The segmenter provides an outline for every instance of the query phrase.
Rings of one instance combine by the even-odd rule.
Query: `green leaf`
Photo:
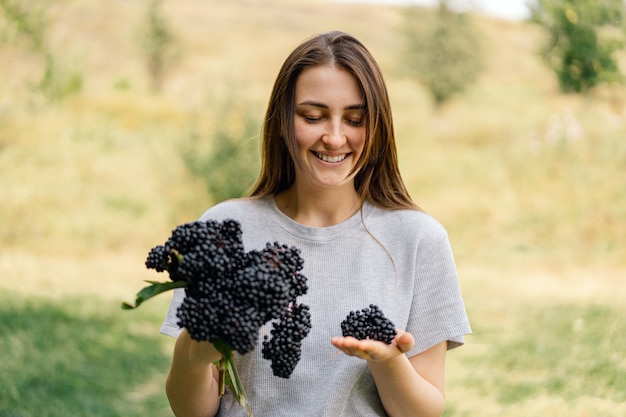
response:
[[[176,288],[183,288],[187,286],[187,282],[183,281],[170,281],[166,282],[148,281],[144,281],[149,283],[150,285],[142,289],[137,293],[135,302],[134,306],[128,303],[124,302],[121,307],[126,310],[131,309],[137,308],[141,303],[157,295],[167,291],[172,290]]]

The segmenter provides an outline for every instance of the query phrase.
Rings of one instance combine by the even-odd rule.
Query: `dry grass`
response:
[[[197,218],[210,203],[202,184],[188,174],[177,152],[191,130],[209,131],[225,102],[256,105],[260,119],[273,79],[285,55],[296,43],[316,32],[338,28],[353,33],[368,45],[386,72],[394,106],[402,170],[414,198],[448,227],[456,253],[468,309],[478,331],[467,346],[450,354],[449,393],[456,415],[511,416],[622,416],[625,406],[608,399],[581,396],[574,402],[548,396],[504,407],[493,397],[485,397],[463,383],[473,371],[469,359],[489,353],[483,322],[503,332],[519,321],[519,312],[552,304],[603,304],[622,312],[626,291],[622,283],[626,270],[626,197],[622,191],[626,178],[624,90],[601,91],[589,97],[561,96],[553,78],[534,52],[541,35],[534,26],[482,18],[478,21],[485,40],[487,71],[475,86],[439,111],[432,109],[427,93],[416,82],[401,77],[401,8],[369,5],[251,0],[228,1],[179,0],[165,3],[168,20],[177,37],[179,59],[167,75],[163,91],[157,95],[148,92],[141,51],[136,41],[145,5],[139,2],[56,2],[46,8],[53,18],[49,42],[62,57],[80,66],[86,83],[82,94],[58,103],[47,104],[25,87],[39,76],[38,59],[15,44],[0,44],[0,69],[0,246],[0,286],[60,299],[69,294],[96,294],[110,300],[127,300],[141,285],[141,280],[155,278],[142,267],[146,249],[161,241],[174,225]],[[579,126],[581,134],[573,139],[566,127]]]

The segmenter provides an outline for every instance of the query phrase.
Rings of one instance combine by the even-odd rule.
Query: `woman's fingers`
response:
[[[353,337],[335,337],[331,339],[331,343],[346,354],[350,356],[354,356],[366,360],[381,361],[393,358],[410,350],[414,344],[414,339],[410,333],[399,331],[397,336],[391,344],[369,339],[359,340]]]
[[[414,345],[414,338],[410,333],[402,331],[398,331],[398,333],[394,339],[393,344],[395,344],[402,353],[406,353],[412,349]]]

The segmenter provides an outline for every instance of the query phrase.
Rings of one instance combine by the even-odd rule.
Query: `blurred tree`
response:
[[[183,149],[182,156],[189,171],[195,176],[202,179],[215,203],[230,199],[244,196],[251,187],[260,170],[259,143],[259,134],[260,124],[250,116],[248,111],[232,106],[224,106],[223,115],[219,118],[220,122],[207,137],[202,137],[197,131],[192,131],[188,143]]]
[[[547,63],[556,74],[562,92],[584,92],[602,83],[621,82],[623,78],[614,54],[618,50],[624,47],[624,34],[626,11],[626,5],[623,0],[535,0],[529,4],[531,12],[531,21],[541,25],[547,33],[548,37],[546,44],[542,47],[541,52]]]
[[[449,0],[440,0],[438,8],[434,14],[417,7],[407,8],[405,25],[403,33],[406,43],[406,55],[402,60],[406,63],[409,74],[417,79],[430,91],[437,107],[442,104],[454,95],[460,93],[475,81],[483,67],[480,40],[479,36],[468,14],[453,11],[449,5]]]
[[[18,5],[18,3],[10,0],[0,0],[0,16],[3,22],[2,26],[5,31],[11,25],[13,34],[3,33],[3,37],[5,41],[12,39],[14,43],[20,37],[27,43],[29,48],[36,52],[41,52],[45,50],[44,36],[46,27],[46,23],[41,9],[36,9],[33,7],[27,9]]]
[[[167,67],[173,62],[173,56],[174,36],[162,12],[162,0],[149,0],[146,18],[142,32],[141,39],[141,43],[146,56],[146,64],[150,80],[151,87],[154,92],[160,92]]]
[[[40,93],[48,100],[58,100],[81,91],[83,80],[81,73],[67,68],[60,63],[52,49],[46,41],[47,22],[44,15],[44,9],[34,4],[26,5],[22,2],[7,0],[0,0],[0,22],[7,32],[3,34],[2,40],[17,44],[20,40],[26,43],[27,48],[42,59],[43,67],[42,79],[34,85],[34,89]],[[8,28],[13,29],[8,32]]]

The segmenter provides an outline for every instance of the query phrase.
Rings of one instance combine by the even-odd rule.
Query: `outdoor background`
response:
[[[538,25],[477,16],[472,20],[479,35],[482,64],[474,84],[436,107],[426,87],[406,71],[405,7],[288,0],[164,1],[151,16],[149,1],[61,0],[32,2],[35,15],[0,16],[0,416],[171,416],[162,387],[174,341],[158,333],[170,297],[162,296],[133,311],[121,311],[121,301],[132,301],[145,280],[166,279],[143,266],[150,247],[163,243],[175,225],[193,220],[218,199],[214,186],[256,167],[256,158],[243,150],[256,147],[259,126],[276,73],[290,49],[314,33],[337,29],[353,33],[368,46],[385,72],[394,111],[401,169],[414,200],[446,226],[453,244],[466,305],[474,329],[465,346],[448,354],[446,416],[491,416],[622,417],[626,415],[626,107],[626,89],[615,86],[597,88],[586,94],[561,94],[557,79],[537,53],[545,35]],[[236,157],[214,157],[218,145],[235,139]]]

